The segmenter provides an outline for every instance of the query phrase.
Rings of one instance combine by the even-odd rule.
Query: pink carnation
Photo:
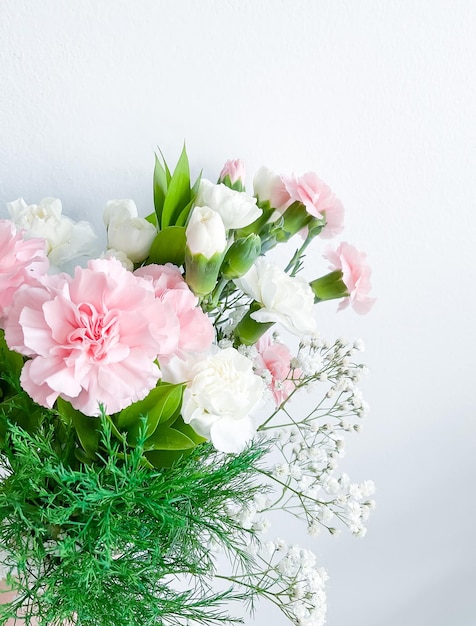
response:
[[[145,397],[160,379],[160,371],[155,361],[160,354],[170,355],[177,348],[179,329],[176,317],[160,299],[156,298],[151,284],[129,272],[117,261],[109,258],[90,261],[87,269],[77,267],[73,278],[65,274],[44,278],[42,287],[23,288],[18,294],[6,323],[5,336],[9,347],[31,358],[24,366],[21,377],[22,386],[36,402],[51,409],[58,395],[70,402],[77,409],[90,416],[99,414],[99,404],[103,404],[107,413],[114,413]]]
[[[177,350],[173,353],[180,357],[189,352],[202,352],[209,349],[214,338],[214,330],[211,322],[198,305],[198,299],[192,292],[183,278],[179,268],[171,264],[161,265],[151,264],[138,269],[134,274],[150,281],[153,286],[156,296],[175,314],[179,328],[179,332]]]
[[[236,159],[234,160],[227,160],[219,176],[219,182],[221,182],[228,176],[232,185],[239,181],[244,181],[245,177],[245,167],[244,162],[240,159]]]
[[[295,201],[301,202],[305,207],[308,213],[314,217],[319,219],[326,218],[326,225],[319,235],[324,238],[331,238],[342,232],[343,228],[344,209],[342,204],[337,198],[329,186],[325,183],[314,172],[309,172],[299,177],[281,177],[289,197],[288,206]]]
[[[47,273],[49,267],[49,263],[46,253],[46,243],[44,239],[36,238],[25,240],[12,222],[8,220],[0,220],[0,327],[3,326],[4,319],[12,304],[14,297],[21,285],[34,285],[39,277]]]
[[[368,296],[371,286],[370,280],[371,272],[370,268],[366,263],[366,254],[358,251],[355,247],[348,243],[342,242],[336,250],[328,249],[324,256],[333,264],[328,267],[332,270],[342,270],[342,279],[350,295],[341,302],[338,308],[341,310],[347,307],[351,303],[355,311],[360,314],[364,314],[368,312],[376,300]]]
[[[279,342],[273,342],[270,333],[261,337],[255,345],[258,352],[257,363],[257,374],[263,375],[267,370],[271,377],[268,386],[273,395],[277,406],[281,405],[295,389],[296,381],[301,376],[301,370],[291,368],[291,362],[292,356],[287,346]]]

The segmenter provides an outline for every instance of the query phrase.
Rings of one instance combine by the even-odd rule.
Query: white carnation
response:
[[[103,220],[107,227],[108,245],[109,248],[122,252],[134,263],[138,263],[144,261],[149,254],[151,246],[157,234],[156,227],[144,218],[138,216],[138,212],[135,203],[131,200],[113,200],[108,203],[103,214]]]
[[[245,293],[261,304],[262,308],[255,312],[250,316],[259,323],[274,322],[279,322],[290,332],[299,336],[315,332],[316,324],[313,314],[314,295],[310,286],[305,280],[299,277],[290,277],[280,268],[263,257],[259,257],[251,269],[242,277],[234,282]]]
[[[183,418],[198,434],[211,440],[216,449],[224,452],[239,453],[255,433],[255,428],[250,414],[263,396],[264,386],[261,378],[253,373],[252,362],[233,348],[227,348],[196,363],[191,372],[191,382],[184,394],[183,407]]]
[[[242,228],[250,224],[261,216],[262,210],[257,206],[257,202],[255,198],[243,192],[236,191],[229,188],[223,184],[214,184],[210,181],[202,178],[199,188],[196,200],[195,202],[196,206],[207,206],[219,213],[227,230]]]
[[[75,222],[62,214],[62,205],[61,200],[47,197],[38,204],[29,205],[21,198],[7,204],[11,218],[15,225],[24,230],[26,238],[38,237],[45,239],[47,246],[47,253],[51,264],[59,267],[68,262],[81,256],[89,256],[94,254],[96,250],[96,236],[91,225],[85,221]]]

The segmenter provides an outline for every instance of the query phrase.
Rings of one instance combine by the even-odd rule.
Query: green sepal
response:
[[[59,397],[56,402],[57,410],[63,418],[73,424],[79,439],[81,445],[88,458],[95,459],[99,447],[101,424],[101,417],[90,417],[73,408],[71,404],[65,400]]]
[[[312,217],[307,211],[304,205],[300,201],[295,201],[286,209],[282,216],[283,218],[283,222],[282,229],[276,231],[275,235],[278,242],[286,242],[294,235],[305,227],[311,221]]]
[[[185,279],[188,285],[196,295],[202,297],[211,293],[215,287],[217,282],[219,272],[224,256],[223,252],[218,252],[208,259],[202,254],[198,254],[192,255],[188,248],[186,248],[185,255]]]
[[[161,228],[175,224],[175,219],[179,216],[181,211],[188,205],[191,199],[190,174],[188,158],[186,152],[185,144],[167,188],[167,192],[164,200],[161,218]]]
[[[221,268],[221,272],[227,279],[236,279],[244,275],[252,266],[260,254],[261,250],[261,242],[260,238],[257,234],[251,233],[247,237],[236,239],[227,251],[224,258]]]
[[[152,244],[148,258],[148,263],[156,263],[160,265],[170,262],[179,267],[184,264],[186,240],[185,229],[183,226],[169,226],[158,232]]]
[[[254,301],[253,300],[248,311],[236,326],[234,333],[236,347],[239,345],[254,345],[266,331],[274,325],[274,322],[258,322],[251,317],[252,314],[262,308],[258,302]]]
[[[348,289],[343,280],[343,274],[341,270],[336,270],[320,278],[314,280],[309,284],[315,296],[315,302],[344,298],[350,296]]]
[[[146,398],[127,407],[117,414],[115,421],[119,430],[128,432],[128,442],[133,444],[143,432],[143,427],[141,417],[146,418],[146,436],[149,437],[154,433],[159,424],[164,422],[176,414],[181,405],[184,387],[184,384],[176,385],[168,383],[161,383],[150,392]]]
[[[245,237],[252,233],[260,234],[260,236],[263,232],[264,227],[268,224],[270,217],[275,213],[275,209],[270,205],[269,200],[264,202],[258,202],[258,207],[262,209],[262,214],[255,221],[248,225],[239,229],[235,233],[237,238]]]
[[[240,178],[233,183],[232,184],[231,179],[229,175],[227,174],[223,179],[219,179],[216,184],[223,184],[229,188],[236,191],[240,192],[244,192],[245,190],[245,186],[243,182]]]

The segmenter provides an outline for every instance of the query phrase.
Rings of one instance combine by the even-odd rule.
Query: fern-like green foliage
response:
[[[232,599],[246,599],[231,589],[216,593],[210,586],[214,571],[214,562],[208,547],[210,540],[219,544],[246,569],[250,558],[244,548],[248,540],[247,533],[226,511],[230,502],[246,505],[260,487],[254,480],[265,448],[257,443],[237,456],[219,454],[208,444],[198,445],[188,457],[180,459],[170,468],[156,469],[144,464],[143,450],[147,424],[134,449],[123,449],[112,433],[110,422],[101,417],[101,449],[107,453],[92,465],[68,462],[72,457],[66,428],[65,444],[59,447],[52,412],[44,409],[38,419],[38,426],[30,433],[12,420],[4,420],[4,435],[0,443],[0,462],[6,475],[0,484],[0,540],[4,551],[3,564],[10,568],[8,583],[18,592],[17,599],[0,607],[0,625],[9,618],[22,614],[26,625],[37,619],[40,626],[71,623],[81,626],[175,624],[232,622],[222,605]],[[177,585],[177,577],[183,577],[181,586]]]

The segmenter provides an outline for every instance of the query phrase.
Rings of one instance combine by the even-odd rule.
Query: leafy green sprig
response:
[[[37,619],[40,625],[59,625],[69,621],[80,626],[104,626],[112,624],[185,624],[189,619],[204,625],[231,620],[220,606],[234,599],[244,600],[245,594],[230,589],[216,593],[210,589],[215,565],[208,546],[210,541],[221,546],[240,568],[247,568],[252,558],[245,549],[252,531],[243,529],[227,511],[228,502],[244,507],[260,488],[253,481],[266,448],[258,442],[237,456],[219,454],[208,443],[197,446],[188,458],[183,458],[167,469],[146,468],[142,462],[146,423],[134,449],[128,453],[113,435],[109,420],[101,416],[101,446],[106,452],[101,464],[81,464],[75,468],[67,464],[56,444],[56,436],[46,409],[38,427],[32,434],[10,421],[0,449],[2,469],[7,476],[0,485],[0,539],[4,548],[3,563],[9,570],[8,582],[18,595],[15,600],[0,607],[0,623],[24,613],[25,625]],[[174,588],[173,578],[187,575],[188,589]]]

